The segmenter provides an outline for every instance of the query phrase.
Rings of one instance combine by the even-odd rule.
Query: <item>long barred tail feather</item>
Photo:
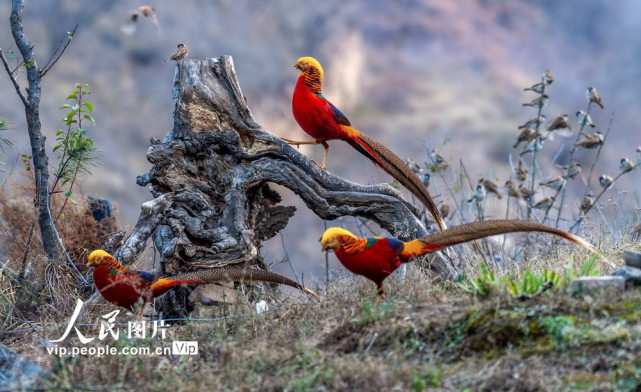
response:
[[[170,279],[173,281],[184,281],[188,284],[202,284],[219,282],[224,281],[245,281],[274,283],[286,285],[296,288],[317,299],[319,298],[318,294],[298,283],[284,276],[265,270],[254,268],[248,268],[241,266],[223,266],[225,267],[203,269],[171,276],[163,279]]]
[[[443,249],[458,244],[480,239],[491,236],[519,232],[541,232],[551,234],[563,238],[576,244],[584,248],[597,255],[602,256],[586,241],[580,237],[558,229],[534,222],[518,220],[488,220],[464,224],[439,232],[431,234],[423,238],[405,243],[404,258],[414,257]]]
[[[369,136],[360,133],[356,138],[346,140],[349,144],[368,158],[376,165],[380,167],[398,181],[414,195],[428,210],[431,214],[441,230],[445,230],[447,228],[442,216],[432,198],[428,190],[420,180],[399,157],[386,147]]]

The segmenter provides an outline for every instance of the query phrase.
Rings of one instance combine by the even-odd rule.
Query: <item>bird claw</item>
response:
[[[321,169],[326,171],[327,169],[325,164],[320,164],[314,160],[310,160],[315,164],[320,168],[321,168]]]

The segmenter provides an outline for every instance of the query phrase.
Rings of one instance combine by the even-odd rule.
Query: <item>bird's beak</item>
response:
[[[297,69],[301,70],[301,68],[299,64],[300,63],[297,63],[291,66],[294,68],[298,68]]]
[[[86,265],[88,267],[92,267],[97,265],[97,261],[96,259],[92,259],[88,261]]]
[[[322,245],[321,252],[324,252],[328,250],[329,249],[326,245]]]

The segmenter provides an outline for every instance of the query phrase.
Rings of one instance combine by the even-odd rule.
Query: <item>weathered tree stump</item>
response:
[[[281,184],[295,192],[313,212],[323,219],[334,219],[344,215],[360,216],[373,220],[393,235],[402,239],[416,238],[427,234],[417,217],[418,210],[402,198],[399,192],[388,185],[363,186],[347,181],[321,169],[300,152],[265,130],[255,122],[240,90],[231,57],[224,56],[217,59],[185,60],[178,63],[173,92],[175,107],[173,129],[161,141],[153,139],[146,156],[152,165],[150,171],[139,177],[137,183],[142,186],[149,185],[154,199],[143,204],[141,214],[135,228],[115,254],[125,264],[131,263],[143,250],[150,236],[161,254],[162,273],[176,273],[190,269],[247,263],[265,268],[260,253],[261,244],[284,228],[295,211],[295,207],[278,205],[281,201],[280,195],[269,187],[269,183]],[[441,258],[436,269],[449,274],[447,263]]]

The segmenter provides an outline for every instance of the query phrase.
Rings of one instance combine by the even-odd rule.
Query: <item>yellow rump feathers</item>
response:
[[[324,80],[324,72],[322,67],[316,59],[312,57],[302,57],[297,60],[297,62],[292,66],[300,70],[304,73],[310,68],[314,68],[318,71],[320,78],[321,84]]]

